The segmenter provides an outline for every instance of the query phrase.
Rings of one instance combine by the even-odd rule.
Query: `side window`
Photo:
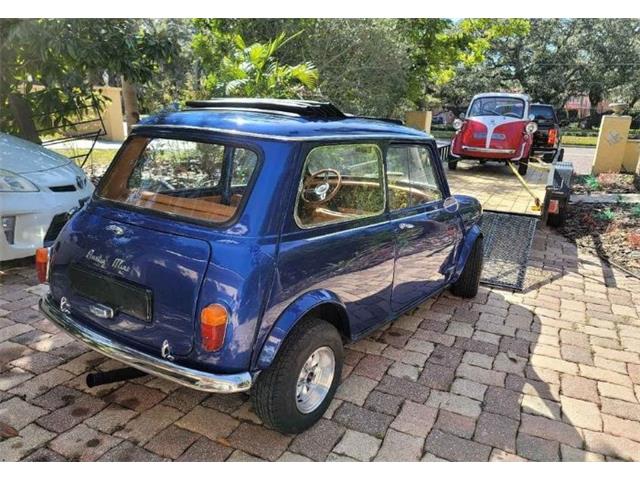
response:
[[[232,164],[231,185],[232,187],[241,186],[247,186],[248,182],[257,162],[257,155],[252,151],[241,148],[235,148],[234,150]]]
[[[390,210],[397,210],[409,207],[428,203],[442,198],[433,168],[433,161],[430,151],[427,147],[414,145],[399,145],[389,147],[387,154],[387,180],[389,192],[389,200]]]
[[[308,227],[351,220],[381,214],[384,210],[384,193],[382,155],[377,145],[361,144],[327,145],[314,148],[307,156],[304,166],[295,210],[296,220],[300,227]]]

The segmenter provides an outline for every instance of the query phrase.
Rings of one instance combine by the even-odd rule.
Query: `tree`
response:
[[[154,75],[159,64],[170,62],[174,51],[172,42],[164,30],[154,20],[112,19],[40,19],[36,20],[0,20],[0,107],[0,129],[7,131],[16,131],[15,120],[9,115],[8,100],[10,94],[22,96],[31,106],[33,111],[38,113],[55,112],[53,116],[40,117],[40,122],[48,122],[52,126],[65,126],[80,110],[96,101],[103,101],[92,87],[105,81],[119,82],[121,76],[133,84],[146,82]],[[45,88],[34,94],[34,86]]]
[[[207,94],[217,96],[263,97],[280,98],[299,98],[314,91],[317,87],[318,75],[316,68],[311,62],[304,62],[293,65],[282,64],[276,56],[278,50],[297,37],[299,33],[288,37],[283,33],[264,43],[257,42],[247,45],[240,34],[220,34],[215,32],[194,38],[194,52],[200,57],[205,76],[203,82],[203,89]]]

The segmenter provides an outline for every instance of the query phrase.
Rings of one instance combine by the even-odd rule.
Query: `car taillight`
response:
[[[558,214],[559,212],[559,200],[555,199],[549,201],[548,209],[548,213],[553,214]]]
[[[558,133],[556,129],[550,129],[548,135],[548,139],[547,143],[551,145],[555,145],[556,144],[557,136]]]
[[[38,248],[36,251],[36,257],[35,264],[36,268],[37,276],[39,283],[44,283],[48,281],[49,248]]]
[[[207,351],[216,351],[223,345],[228,317],[228,313],[225,307],[219,304],[212,304],[202,309],[200,317],[201,331],[201,337],[202,347]]]

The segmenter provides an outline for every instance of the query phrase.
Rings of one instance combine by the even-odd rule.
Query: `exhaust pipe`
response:
[[[148,375],[147,373],[131,367],[127,367],[104,372],[89,373],[86,378],[86,383],[89,388],[91,388],[106,384],[129,380]]]

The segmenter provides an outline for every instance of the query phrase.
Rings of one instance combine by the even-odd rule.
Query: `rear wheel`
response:
[[[284,433],[299,433],[309,428],[322,417],[335,393],[341,377],[343,361],[343,346],[341,336],[334,326],[323,320],[316,318],[308,318],[301,321],[287,337],[272,364],[258,376],[253,392],[253,400],[256,411],[266,425]]]
[[[448,169],[451,170],[456,170],[457,168],[457,163],[459,163],[455,160],[448,160]]]
[[[471,298],[476,296],[479,286],[483,263],[483,239],[480,235],[475,242],[470,253],[462,273],[456,282],[452,283],[451,290],[454,295],[465,298]]]

